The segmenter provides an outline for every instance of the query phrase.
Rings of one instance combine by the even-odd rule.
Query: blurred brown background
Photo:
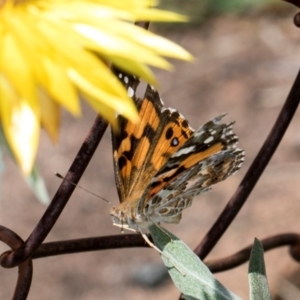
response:
[[[156,71],[160,84],[160,92],[166,106],[177,108],[190,122],[194,128],[222,113],[227,112],[226,121],[236,120],[235,131],[240,138],[239,146],[246,150],[246,162],[240,171],[234,176],[214,187],[212,192],[195,198],[192,208],[187,209],[180,224],[166,227],[194,249],[201,240],[235,190],[269,132],[287,95],[300,66],[300,30],[293,25],[293,15],[298,11],[291,9],[284,14],[262,13],[242,16],[223,14],[205,21],[202,25],[181,29],[176,28],[162,29],[163,34],[189,50],[196,58],[193,63],[174,62],[176,68],[173,73]],[[34,261],[34,272],[32,285],[28,299],[32,300],[43,299],[85,300],[96,299],[165,299],[178,299],[179,292],[169,280],[155,287],[138,284],[136,277],[141,278],[144,272],[159,273],[163,268],[158,254],[153,249],[126,249],[86,253],[39,259]],[[299,232],[299,215],[300,211],[298,186],[300,181],[300,121],[298,112],[267,169],[239,215],[208,258],[218,258],[231,254],[252,243],[254,237],[261,238],[284,232]],[[108,213],[110,205],[77,188],[46,241],[60,240],[118,234],[120,229],[113,227]],[[83,104],[83,118],[78,120],[64,113],[59,146],[53,146],[46,135],[42,135],[38,158],[38,166],[45,179],[49,192],[52,197],[61,181],[53,175],[56,171],[65,174],[95,118],[95,113]],[[47,207],[37,201],[16,168],[9,160],[5,158],[6,170],[2,174],[0,208],[0,224],[10,228],[26,239],[41,217]],[[110,134],[108,130],[79,185],[115,203],[118,202],[113,175]],[[267,253],[265,257],[268,277],[271,290],[279,289],[283,283],[288,293],[283,294],[282,299],[295,299],[300,297],[300,290],[283,279],[283,275],[297,271],[297,264],[289,257],[287,248],[281,248]],[[248,299],[247,263],[238,268],[217,275],[218,279],[228,288],[244,299]],[[0,299],[10,299],[16,282],[17,269],[5,270],[0,268]],[[0,243],[0,253],[8,249]]]

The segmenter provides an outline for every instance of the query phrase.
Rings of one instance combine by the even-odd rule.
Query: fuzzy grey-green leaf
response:
[[[183,295],[183,299],[189,299],[193,300],[200,299],[207,299],[222,300],[227,299],[236,300],[240,298],[227,289],[218,281],[214,277],[207,267],[194,253],[189,247],[175,236],[163,228],[153,224],[149,229],[155,244],[163,253],[162,258],[174,283]]]
[[[250,289],[250,300],[270,300],[271,298],[268,285],[265,268],[264,257],[264,250],[262,245],[259,240],[255,238],[254,244],[251,252],[249,266],[249,270],[248,274]]]

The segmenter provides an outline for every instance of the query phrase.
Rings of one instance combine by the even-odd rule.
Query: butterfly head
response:
[[[110,210],[110,215],[112,219],[114,225],[122,228],[122,232],[123,232],[123,228],[128,226],[128,218],[126,214],[117,206],[112,206]]]
[[[135,203],[130,201],[126,202],[126,201],[117,206],[113,206],[110,210],[110,215],[112,219],[113,223],[114,226],[121,227],[121,228],[123,232],[123,229],[130,229],[137,230],[140,228],[146,228],[149,226],[149,222],[147,221],[146,217],[142,215],[137,213]]]

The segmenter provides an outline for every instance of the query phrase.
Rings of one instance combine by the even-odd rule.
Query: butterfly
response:
[[[244,151],[236,148],[238,137],[233,133],[232,129],[234,122],[228,123],[220,123],[225,114],[215,118],[196,130],[192,129],[187,121],[177,110],[165,107],[157,91],[152,86],[148,85],[143,99],[136,98],[134,89],[128,86],[128,92],[132,97],[136,104],[140,119],[139,123],[133,123],[118,115],[120,130],[112,133],[113,157],[116,185],[120,200],[120,204],[111,208],[110,212],[114,225],[127,229],[139,232],[145,237],[144,230],[153,224],[168,223],[179,223],[183,210],[191,206],[194,197],[209,190],[212,185],[224,180],[229,176],[234,174],[241,166],[244,160]],[[129,80],[126,76],[124,80],[127,85]]]

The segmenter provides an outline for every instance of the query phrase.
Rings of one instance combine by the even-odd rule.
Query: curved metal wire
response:
[[[14,293],[12,299],[15,300],[21,300],[26,299],[30,289],[32,278],[33,270],[32,259],[30,258],[18,265],[18,270],[19,268],[17,282]],[[0,225],[0,240],[14,250],[20,247],[24,242],[16,233],[9,229],[5,227]],[[8,252],[4,252],[1,256],[6,254]]]

